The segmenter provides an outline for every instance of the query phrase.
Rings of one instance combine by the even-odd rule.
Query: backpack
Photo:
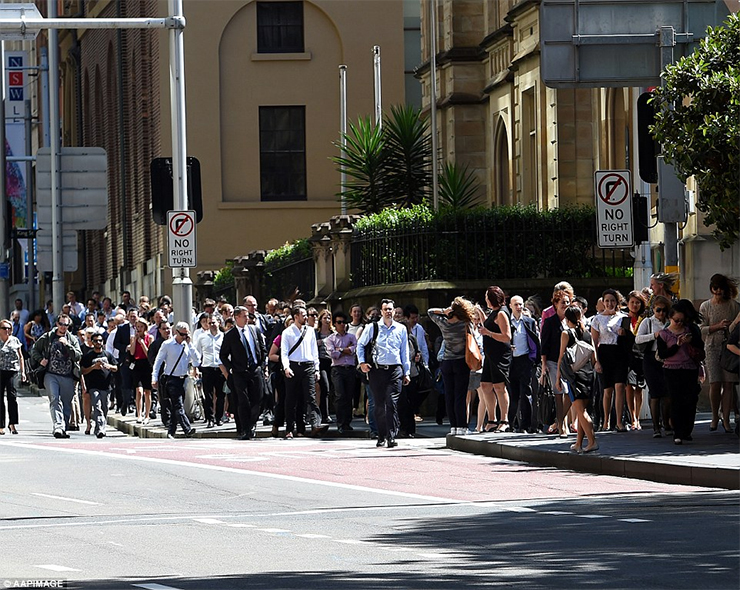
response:
[[[574,373],[576,373],[590,362],[593,354],[595,350],[593,344],[577,337],[576,331],[570,330],[574,338],[574,343],[570,346],[566,348],[564,360],[571,368]]]

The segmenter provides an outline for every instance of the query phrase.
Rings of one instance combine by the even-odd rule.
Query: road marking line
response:
[[[226,523],[220,520],[211,518],[193,518],[192,520],[196,522],[199,522],[205,524],[226,524]]]
[[[380,548],[391,552],[411,552],[415,550],[412,548],[405,547],[385,546],[381,545]]]
[[[100,505],[99,503],[91,501],[59,496],[40,493],[32,493],[31,495],[52,499],[67,501],[77,503],[89,505]]]
[[[511,506],[507,507],[502,507],[503,510],[513,512],[537,512],[536,510],[531,508],[518,506]]]
[[[290,531],[285,529],[275,528],[258,528],[257,530],[264,532],[273,533],[289,533]]]
[[[180,589],[173,587],[160,584],[156,583],[148,583],[146,584],[133,584],[132,586],[137,588],[141,588],[145,590],[180,590]]]
[[[241,523],[226,523],[226,527],[227,526],[234,528],[256,528],[256,525]]]
[[[554,515],[558,516],[563,515],[571,515],[575,514],[571,512],[559,511],[543,511],[538,513],[548,515]]]
[[[329,536],[320,534],[298,534],[295,536],[308,539],[325,539],[330,538]]]
[[[629,518],[625,519],[617,519],[624,522],[633,523],[652,522],[651,520],[642,519],[636,518]]]
[[[368,545],[372,543],[370,543],[365,541],[354,539],[333,539],[333,542],[356,545]]]
[[[398,491],[388,490],[359,485],[319,480],[303,477],[241,469],[235,467],[231,467],[178,460],[153,457],[145,457],[134,454],[117,454],[104,451],[84,449],[67,448],[59,446],[48,446],[40,444],[7,442],[2,444],[22,448],[76,454],[136,461],[185,467],[239,474],[251,477],[262,477],[272,479],[302,483],[308,483],[316,485],[347,490],[374,493],[381,495],[406,498],[453,505],[462,503],[459,500],[441,497],[424,495]]]
[[[575,515],[580,518],[594,519],[609,518],[609,516],[605,515],[598,515],[589,514],[585,515]]]
[[[48,564],[44,565],[40,565],[34,566],[39,568],[57,572],[77,572],[81,571],[81,570],[64,566],[52,564]]]

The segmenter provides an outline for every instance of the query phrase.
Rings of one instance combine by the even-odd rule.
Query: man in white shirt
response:
[[[223,389],[225,380],[221,369],[220,352],[224,336],[219,327],[219,320],[211,314],[208,318],[208,330],[201,333],[195,345],[196,349],[201,356],[200,371],[202,375],[202,385],[205,398],[205,416],[208,428],[218,425],[222,425],[225,395]],[[213,407],[214,395],[216,402],[215,417]]]
[[[291,439],[294,435],[305,435],[304,412],[312,428],[311,435],[316,436],[322,434],[328,429],[328,425],[321,427],[321,415],[316,402],[315,384],[319,377],[319,368],[318,349],[314,330],[306,325],[307,316],[306,307],[293,307],[292,314],[294,323],[282,332],[281,345],[281,362],[286,380],[285,414],[286,418],[286,438]]]
[[[168,430],[168,438],[175,438],[176,429],[179,422],[187,438],[195,435],[195,428],[192,427],[184,410],[185,381],[190,363],[195,367],[200,366],[200,355],[190,341],[190,328],[186,322],[178,322],[175,327],[174,337],[167,340],[163,343],[155,360],[152,372],[152,388],[157,390],[160,371],[163,367],[163,378],[165,378],[165,387],[172,406],[172,416]]]

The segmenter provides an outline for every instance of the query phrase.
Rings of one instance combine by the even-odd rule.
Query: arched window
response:
[[[493,157],[493,186],[494,190],[493,201],[494,205],[511,205],[510,168],[509,140],[504,118],[500,118],[495,128],[493,143],[494,148]]]

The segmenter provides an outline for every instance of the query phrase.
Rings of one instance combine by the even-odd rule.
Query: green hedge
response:
[[[308,239],[300,239],[293,242],[289,242],[278,248],[269,252],[265,257],[265,270],[269,272],[303,260],[312,256],[311,246]]]
[[[481,208],[465,211],[433,211],[425,204],[406,209],[388,210],[361,219],[355,226],[353,261],[353,285],[357,287],[376,284],[431,280],[484,280],[510,278],[549,278],[627,276],[631,269],[631,262],[624,251],[604,251],[596,247],[595,211],[593,207],[581,206],[539,211],[534,206]]]

